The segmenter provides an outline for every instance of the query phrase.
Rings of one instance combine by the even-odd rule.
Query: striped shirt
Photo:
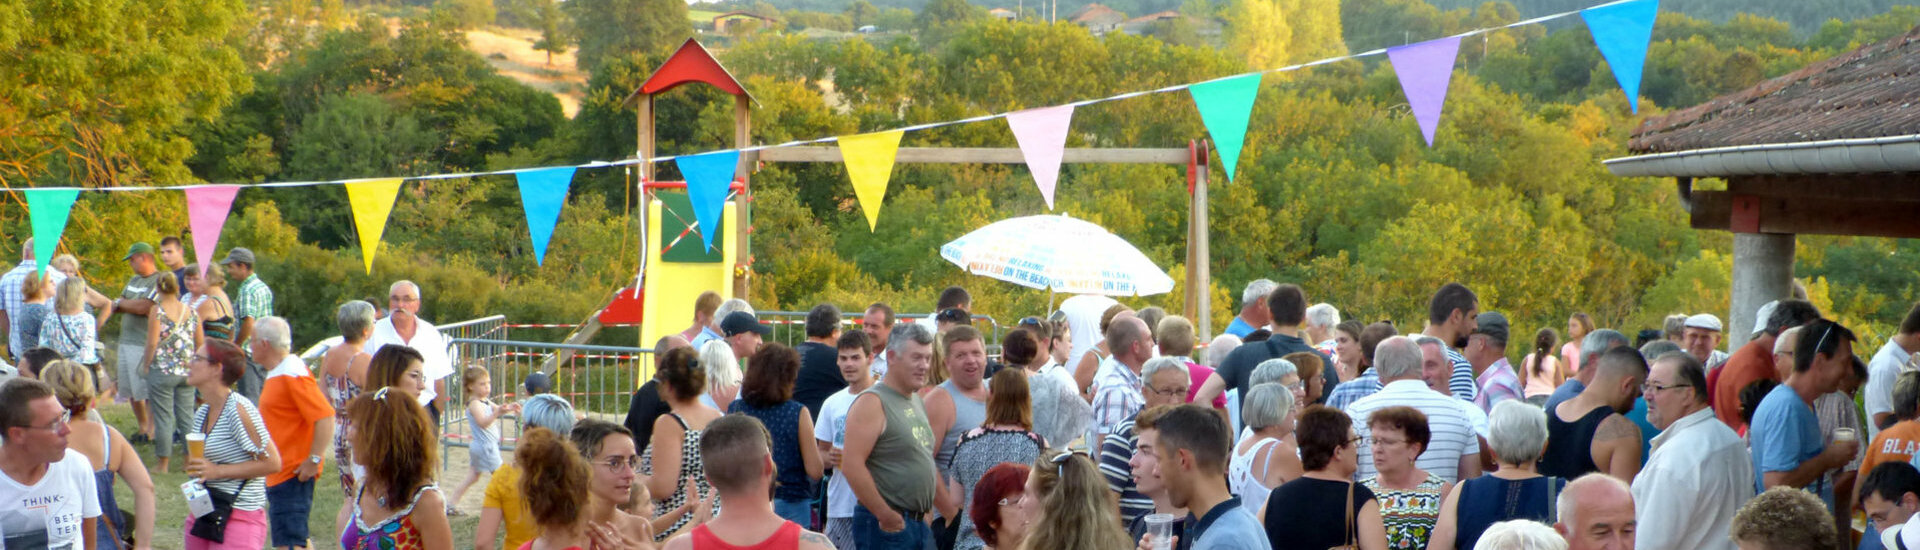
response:
[[[1155,506],[1151,498],[1139,492],[1131,473],[1130,461],[1138,448],[1138,438],[1134,428],[1137,414],[1128,417],[1105,436],[1099,448],[1099,468],[1112,490],[1119,495],[1119,504],[1123,523],[1131,523],[1135,518],[1153,513]]]
[[[1359,467],[1354,477],[1358,480],[1376,476],[1377,471],[1373,462],[1368,420],[1373,412],[1390,406],[1410,406],[1427,415],[1431,434],[1429,446],[1416,460],[1416,467],[1446,479],[1450,483],[1458,481],[1458,466],[1462,457],[1478,455],[1479,447],[1474,418],[1466,409],[1474,408],[1473,404],[1433,391],[1422,380],[1400,380],[1386,384],[1379,392],[1354,402],[1345,410],[1353,421],[1353,428],[1360,438],[1358,451]]]
[[[205,444],[205,457],[214,464],[235,464],[249,461],[267,454],[264,444],[273,441],[256,406],[237,392],[228,394],[227,403],[211,430],[204,428],[211,404],[202,404],[195,413],[192,431],[208,433]],[[234,504],[235,510],[256,511],[265,508],[265,477],[258,477],[245,480],[235,479],[210,480],[205,482],[206,487],[230,493],[239,492]],[[243,431],[246,425],[251,425],[256,433],[250,437]],[[246,415],[246,424],[242,422],[241,413]]]
[[[1092,405],[1094,413],[1095,428],[1098,434],[1109,434],[1120,424],[1135,415],[1144,405],[1144,398],[1140,391],[1141,379],[1129,366],[1117,364],[1115,368],[1106,371],[1095,382],[1095,395]]]
[[[1461,400],[1472,404],[1477,398],[1479,388],[1473,372],[1472,366],[1460,352],[1449,347],[1445,350],[1446,358],[1453,364],[1453,369],[1449,379],[1449,388],[1452,395]]]

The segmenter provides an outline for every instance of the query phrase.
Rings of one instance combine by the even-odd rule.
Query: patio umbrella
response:
[[[975,230],[941,247],[941,256],[972,274],[985,276],[1032,288],[1061,293],[1115,296],[1143,296],[1172,292],[1174,281],[1142,253],[1123,239],[1092,223],[1065,216],[1043,215],[1003,220]]]

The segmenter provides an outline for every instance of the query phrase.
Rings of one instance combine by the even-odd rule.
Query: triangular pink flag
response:
[[[1022,152],[1028,166],[1049,210],[1053,209],[1053,201],[1066,138],[1074,108],[1072,104],[1022,111],[1008,114],[1006,119]]]
[[[190,187],[185,190],[191,229],[200,275],[204,278],[214,256],[219,238],[229,214],[232,203],[241,187],[237,185],[209,185]]]
[[[1388,49],[1387,54],[1401,84],[1417,122],[1429,147],[1433,145],[1458,52],[1461,37],[1456,36]]]

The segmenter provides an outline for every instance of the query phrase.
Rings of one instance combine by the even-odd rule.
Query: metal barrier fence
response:
[[[527,396],[523,384],[527,376],[535,372],[546,372],[552,380],[552,393],[568,400],[578,414],[619,423],[624,419],[632,393],[639,381],[651,379],[653,361],[651,348],[561,344],[498,339],[453,337],[448,340],[456,371],[475,366],[484,367],[490,375],[493,391],[492,400],[497,404],[523,401]],[[466,391],[457,372],[446,383],[449,405],[442,415],[442,448],[467,447],[473,436],[466,406]],[[517,420],[500,420],[501,450],[510,453],[521,432],[521,423]]]

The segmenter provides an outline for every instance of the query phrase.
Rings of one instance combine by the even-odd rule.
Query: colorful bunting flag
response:
[[[1580,11],[1597,46],[1629,100],[1631,111],[1637,114],[1637,102],[1645,61],[1657,16],[1658,0],[1632,0],[1624,2],[1604,5]]]
[[[838,137],[843,160],[858,201],[869,223],[871,232],[877,227],[877,219],[885,194],[903,130],[888,131]]]
[[[536,265],[544,265],[546,250],[569,191],[576,167],[557,167],[519,172],[515,174],[527,224],[536,257]]]
[[[1075,107],[1071,104],[1023,111],[1008,114],[1006,118],[1049,211],[1053,209],[1053,201],[1067,134]]]
[[[34,240],[34,254],[38,273],[43,276],[48,265],[55,254],[59,243],[69,219],[70,211],[79,193],[78,189],[68,188],[64,189],[23,189],[26,198]]]
[[[1261,72],[1196,84],[1189,87],[1189,91],[1224,164],[1226,174],[1230,183],[1234,181],[1238,158],[1243,145],[1250,117],[1262,78]]]
[[[1391,48],[1386,51],[1428,147],[1432,147],[1448,90],[1460,43],[1460,36],[1446,38]]]
[[[359,237],[365,268],[369,273],[399,189],[404,178],[385,178],[344,182]]]
[[[676,164],[686,181],[688,193],[706,250],[712,251],[713,237],[721,220],[723,206],[727,199],[738,165],[740,153],[737,149],[683,156],[676,159]]]
[[[207,185],[187,188],[185,193],[190,223],[200,275],[204,278],[215,254],[218,241],[230,212],[231,205],[241,187],[236,185]]]

